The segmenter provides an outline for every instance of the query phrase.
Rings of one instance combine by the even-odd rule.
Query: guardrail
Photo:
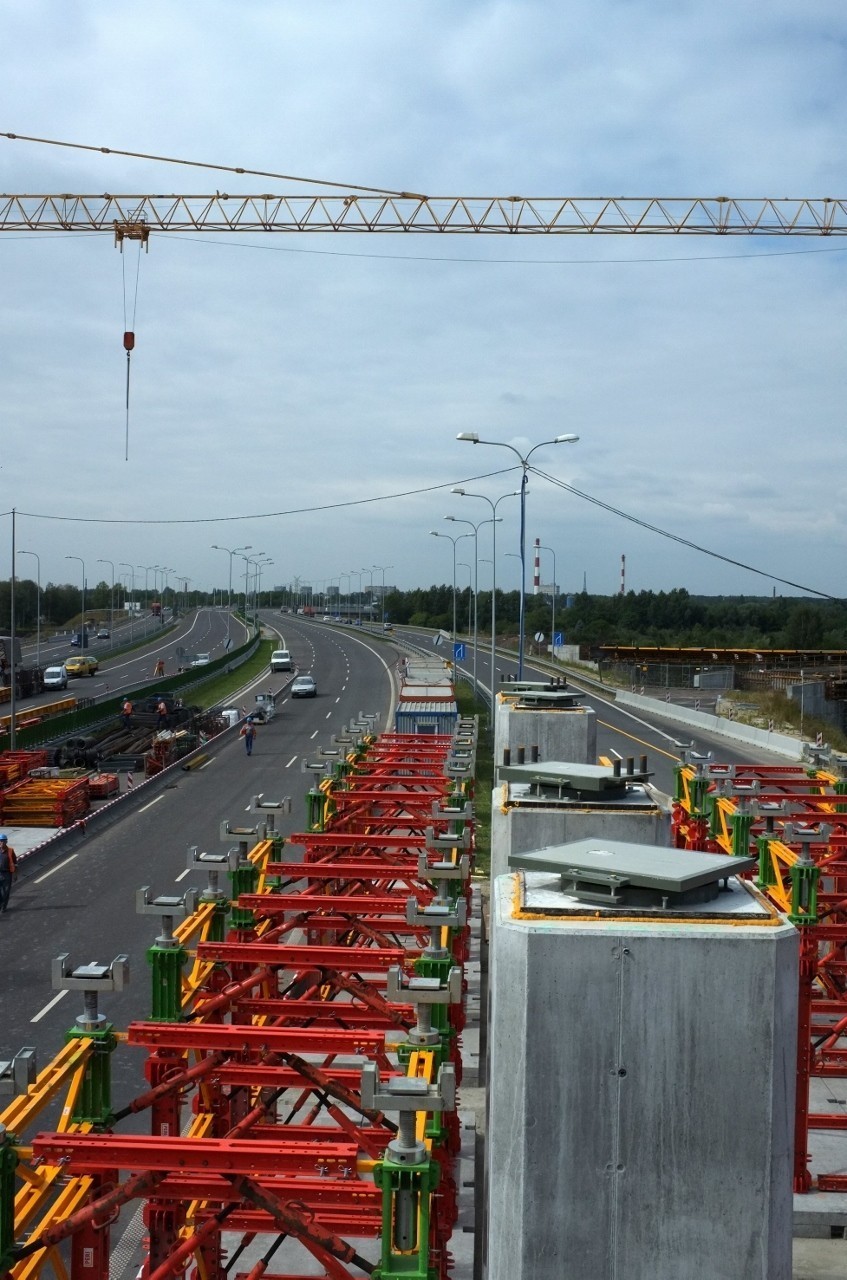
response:
[[[252,657],[261,642],[261,637],[258,632],[239,648],[202,668],[202,676],[198,676],[197,669],[190,669],[175,676],[163,677],[132,690],[125,690],[114,697],[89,705],[39,724],[16,730],[17,744],[22,747],[45,745],[59,738],[88,729],[115,718],[127,697],[135,701],[161,693],[184,693],[203,684],[222,673],[234,670]]]

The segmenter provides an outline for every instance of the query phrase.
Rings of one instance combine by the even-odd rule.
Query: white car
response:
[[[271,671],[275,672],[292,669],[292,662],[289,650],[282,648],[272,652],[270,662]]]
[[[191,667],[199,667],[209,665],[211,661],[210,653],[198,653],[191,662]]]
[[[67,689],[68,685],[68,674],[64,664],[49,666],[45,669],[43,676],[43,685],[45,689]]]

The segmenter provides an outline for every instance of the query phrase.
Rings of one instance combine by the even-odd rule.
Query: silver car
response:
[[[290,688],[290,693],[292,698],[303,697],[315,697],[317,692],[316,682],[311,675],[302,675],[296,677],[293,681]]]

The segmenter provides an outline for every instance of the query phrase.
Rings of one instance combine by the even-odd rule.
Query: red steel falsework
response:
[[[259,839],[232,883],[266,886],[218,905],[230,924],[215,936],[209,912],[179,927],[193,971],[174,1015],[129,1024],[126,1042],[148,1049],[147,1088],[120,1108],[90,1115],[92,1062],[102,1070],[102,1050],[78,1060],[68,1124],[17,1149],[15,1240],[0,1239],[12,1277],[23,1280],[47,1270],[66,1280],[57,1247],[70,1239],[70,1280],[108,1280],[112,1232],[122,1205],[142,1201],[147,1235],[143,1280],[189,1275],[194,1280],[227,1280],[232,1252],[255,1240],[262,1256],[245,1273],[261,1277],[284,1240],[297,1243],[311,1276],[450,1277],[449,1238],[456,1220],[458,1128],[450,1107],[447,1072],[460,1079],[462,963],[467,954],[468,856],[473,841],[468,787],[447,776],[451,739],[426,744],[424,777],[418,752],[391,734],[352,757],[351,769],[327,789],[324,831],[300,833],[301,860],[287,864],[278,839]],[[150,1135],[121,1132],[125,1117],[147,1111]],[[35,1095],[3,1113],[21,1127],[36,1106]],[[378,1085],[363,1093],[366,1064],[376,1064]],[[414,1124],[403,1121],[406,1096]]]

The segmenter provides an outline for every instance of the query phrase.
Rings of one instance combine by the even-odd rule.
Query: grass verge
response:
[[[257,678],[265,671],[269,674],[270,656],[276,646],[275,640],[270,639],[261,641],[254,655],[234,671],[220,676],[186,693],[186,700],[201,707],[205,710],[224,702],[246,684]]]
[[[462,716],[478,715],[479,719],[479,732],[476,759],[475,788],[475,829],[476,851],[474,872],[486,878],[490,875],[491,855],[490,849],[491,831],[491,793],[493,785],[493,741],[491,719],[487,704],[473,696],[472,690],[463,682],[459,682],[456,688],[457,705]]]

